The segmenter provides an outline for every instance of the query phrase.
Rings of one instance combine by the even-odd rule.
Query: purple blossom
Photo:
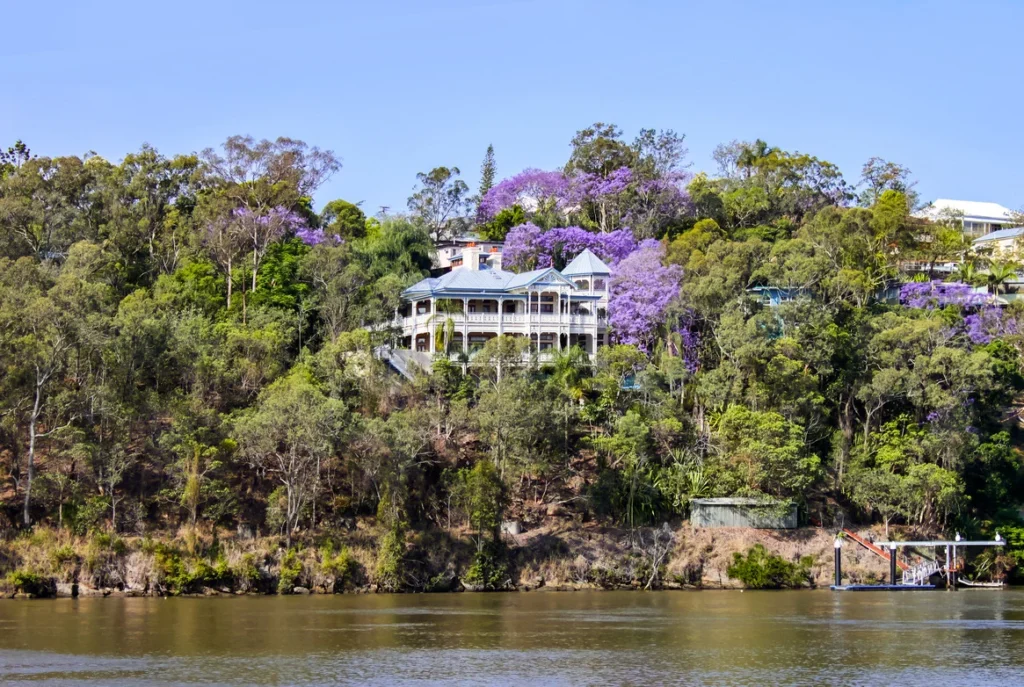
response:
[[[536,169],[527,169],[514,176],[503,180],[488,190],[479,203],[478,221],[483,222],[491,220],[502,210],[523,203],[527,198],[536,201],[555,198],[561,208],[565,204],[569,186],[568,180],[562,172],[558,171],[549,172]]]
[[[969,285],[957,282],[929,281],[931,282],[910,282],[903,285],[900,292],[900,301],[903,305],[914,308],[934,309],[954,305],[965,307],[979,306],[987,302],[985,294],[978,293]]]
[[[1016,335],[1021,332],[1020,323],[997,306],[990,305],[964,317],[964,330],[971,342],[980,345],[984,345],[999,337]]]
[[[610,284],[609,321],[612,326],[616,340],[622,343],[633,344],[645,350],[649,350],[658,326],[663,321],[665,312],[671,301],[678,295],[683,270],[677,265],[663,266],[664,247],[656,240],[647,240],[617,265]]]
[[[306,227],[296,231],[296,237],[309,246],[315,246],[328,241],[334,244],[340,244],[344,241],[339,235],[335,234],[328,235],[321,229],[311,229]]]
[[[591,232],[576,226],[543,230],[530,222],[513,228],[506,237],[503,255],[504,264],[513,269],[533,269],[565,264],[588,248],[612,267],[636,249],[637,243],[630,229],[625,228],[602,234]]]
[[[685,369],[691,374],[697,372],[699,361],[700,334],[692,317],[689,315],[684,318],[682,323],[678,330],[681,340],[681,351],[679,351],[683,360]]]
[[[517,204],[522,205],[554,199],[556,207],[563,210],[587,202],[618,195],[627,190],[634,181],[633,171],[627,167],[620,167],[606,176],[584,173],[567,176],[561,171],[548,172],[536,169],[528,169],[495,185],[481,199],[477,218],[479,222],[486,222],[492,219],[502,210]]]
[[[568,189],[566,199],[568,203],[577,204],[609,196],[617,195],[625,191],[633,180],[633,174],[631,169],[627,167],[620,167],[612,172],[607,176],[583,172],[579,173],[568,179]]]

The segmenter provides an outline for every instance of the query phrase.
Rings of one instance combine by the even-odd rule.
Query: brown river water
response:
[[[122,598],[0,602],[0,685],[126,685],[652,685],[675,684],[744,685],[1024,685],[1024,591],[982,591],[890,593],[778,592],[609,592],[202,598]]]

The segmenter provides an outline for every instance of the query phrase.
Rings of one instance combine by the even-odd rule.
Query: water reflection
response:
[[[976,591],[902,594],[821,592],[561,593],[175,599],[91,599],[0,603],[0,680],[5,684],[139,685],[416,684],[721,684],[1018,684],[1024,653],[1017,649],[1024,636],[1024,593]]]

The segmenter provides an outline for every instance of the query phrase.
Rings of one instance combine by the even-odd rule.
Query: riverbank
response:
[[[398,554],[386,552],[388,535],[370,519],[350,522],[345,529],[297,539],[289,549],[280,537],[246,538],[218,532],[189,531],[128,537],[97,533],[80,536],[43,527],[5,542],[0,547],[0,592],[4,597],[131,596],[481,591],[485,589],[532,591],[566,591],[590,589],[735,589],[744,586],[726,572],[736,553],[744,554],[757,544],[785,561],[794,562],[811,557],[805,586],[827,586],[832,574],[832,532],[818,528],[776,530],[691,528],[686,522],[636,530],[551,518],[537,526],[517,533],[505,533],[486,584],[473,583],[481,576],[472,570],[477,548],[466,532],[433,530],[405,532]],[[844,571],[849,581],[871,583],[885,578],[888,563],[853,543],[844,549]]]

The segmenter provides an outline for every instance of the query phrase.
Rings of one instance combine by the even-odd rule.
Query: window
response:
[[[594,290],[599,291],[605,291],[605,279],[594,279]]]

